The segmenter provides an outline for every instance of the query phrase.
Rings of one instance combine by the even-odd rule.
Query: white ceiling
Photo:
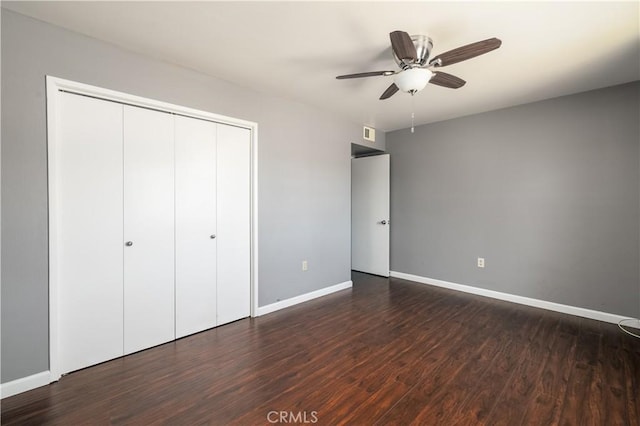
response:
[[[467,85],[456,90],[430,85],[414,97],[417,125],[632,81],[640,79],[640,57],[639,2],[466,2],[66,2],[2,2],[5,8],[122,46],[127,49],[187,67],[256,90],[313,105],[340,115],[351,121],[387,131],[411,126],[412,96],[400,92],[385,102],[377,99],[392,82],[392,76],[336,81],[336,75],[375,70],[396,70],[390,51],[388,33],[399,29],[409,33],[430,35],[434,43],[433,55],[476,41],[496,36],[504,42],[499,50],[442,69],[467,80]]]

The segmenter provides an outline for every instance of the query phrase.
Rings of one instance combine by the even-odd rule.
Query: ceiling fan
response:
[[[423,35],[411,36],[403,31],[394,31],[389,33],[394,59],[400,70],[396,71],[374,71],[337,76],[336,79],[345,79],[378,76],[394,76],[394,82],[381,95],[380,100],[388,99],[399,90],[413,94],[421,90],[429,83],[449,88],[457,89],[465,85],[465,81],[458,77],[437,70],[438,68],[451,65],[487,53],[500,47],[502,42],[496,38],[492,38],[463,46],[438,55],[429,61],[429,57],[433,46],[432,40],[428,37]]]

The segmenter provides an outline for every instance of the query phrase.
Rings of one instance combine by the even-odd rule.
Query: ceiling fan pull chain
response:
[[[414,133],[414,127],[415,109],[415,105],[414,92],[411,93],[412,99],[412,104],[411,123],[411,133]]]

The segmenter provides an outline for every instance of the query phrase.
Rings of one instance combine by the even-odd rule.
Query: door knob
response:
[[[215,239],[217,237],[215,236],[217,235],[214,234],[210,235],[211,240],[212,239]]]
[[[124,244],[129,247],[133,245],[133,242],[132,241],[128,241]]]
[[[387,224],[387,221],[386,220],[382,220],[380,223],[380,224],[385,225]]]

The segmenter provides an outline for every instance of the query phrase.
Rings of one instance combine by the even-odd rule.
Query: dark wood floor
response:
[[[354,274],[354,288],[256,319],[247,319],[64,376],[58,383],[2,400],[2,424],[163,424],[180,425],[203,424],[269,424],[270,419],[322,424],[379,425],[398,424],[441,425],[499,424],[639,425],[640,411],[640,341],[618,331],[617,326],[404,281]]]

